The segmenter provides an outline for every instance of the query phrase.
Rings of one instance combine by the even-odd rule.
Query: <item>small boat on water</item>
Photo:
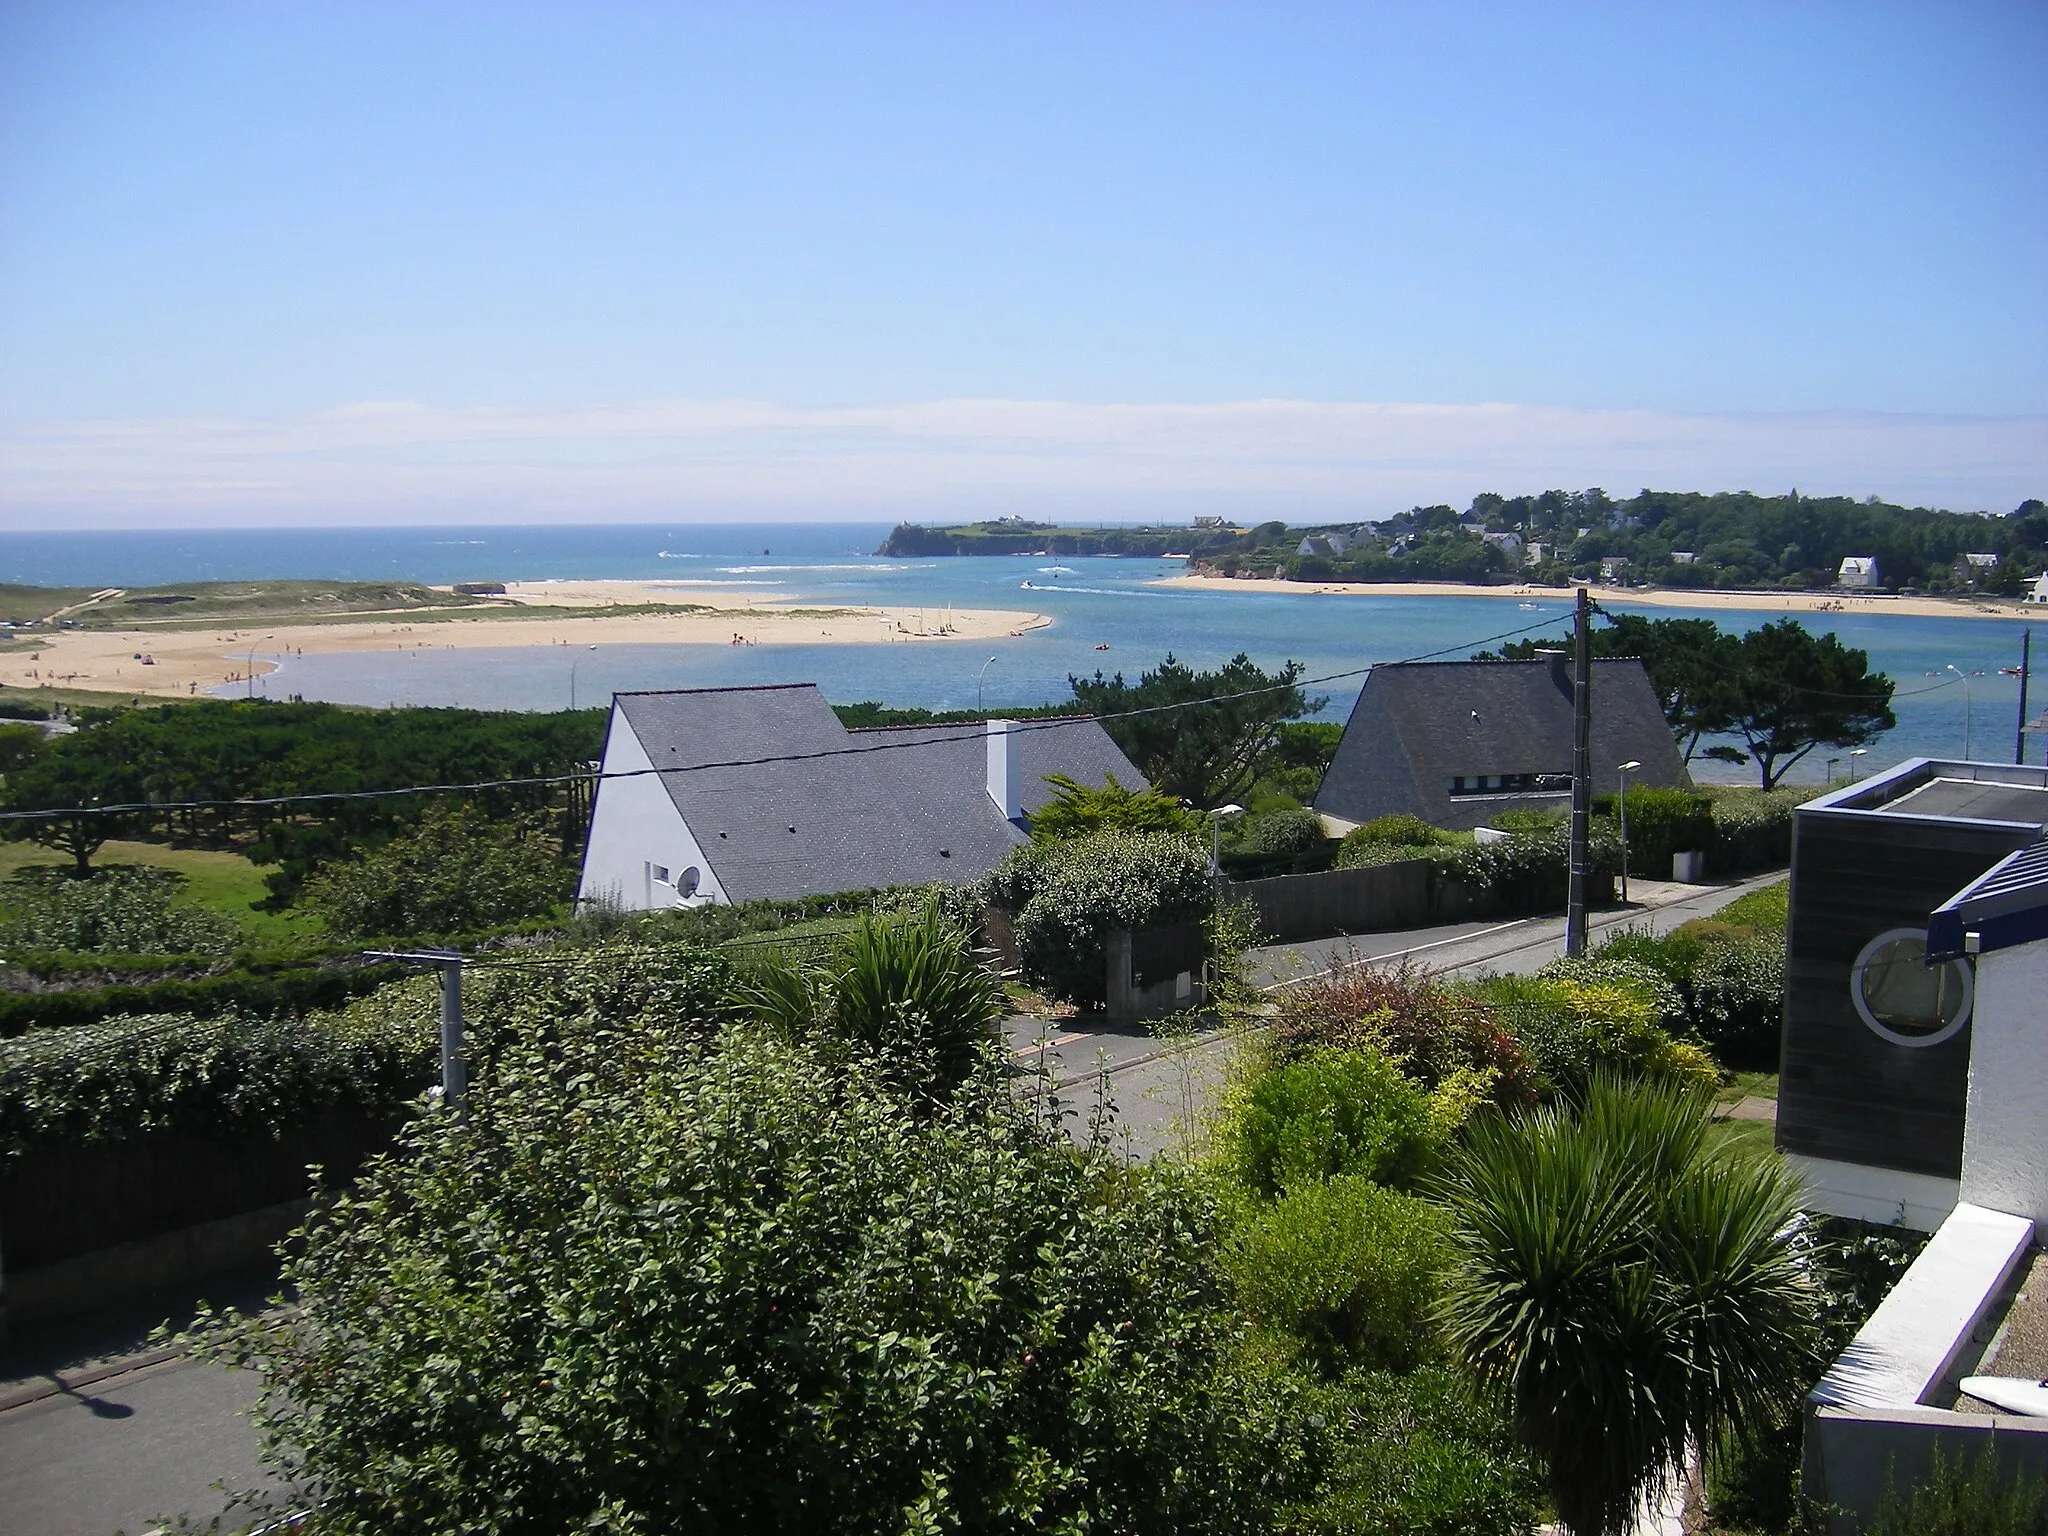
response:
[[[1095,645],[1094,649],[1097,651],[1107,651],[1111,648],[1108,643],[1104,642]]]

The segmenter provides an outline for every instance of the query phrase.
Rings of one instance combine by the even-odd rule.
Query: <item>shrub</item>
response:
[[[567,870],[537,837],[518,837],[469,806],[429,809],[412,830],[368,854],[325,866],[307,883],[304,903],[322,914],[336,935],[358,938],[446,935],[468,932],[547,913],[566,897],[569,881]]]
[[[1091,789],[1060,773],[1046,776],[1054,796],[1029,817],[1030,834],[1035,841],[1061,841],[1105,830],[1170,834],[1201,843],[1210,835],[1206,816],[1151,788],[1138,791],[1127,790],[1107,774],[1101,789]]]
[[[1718,1082],[1718,1072],[1700,1048],[1676,1041],[1658,1024],[1659,1005],[1625,980],[1583,980],[1561,975],[1490,977],[1476,984],[1476,990],[1532,1059],[1547,1091],[1579,1098],[1596,1072],[1610,1071],[1634,1078],[1708,1088]]]
[[[1302,1536],[1498,1536],[1527,1536],[1537,1525],[1543,1486],[1500,1412],[1479,1400],[1463,1379],[1445,1369],[1427,1366],[1409,1373],[1357,1372],[1313,1395],[1307,1405],[1327,1427],[1327,1468],[1316,1502],[1287,1508],[1279,1529]]]
[[[1318,1179],[1353,1173],[1386,1184],[1411,1184],[1427,1171],[1454,1124],[1435,1108],[1430,1095],[1404,1075],[1387,1054],[1370,1048],[1320,1051],[1285,1064],[1255,1068],[1225,1111],[1221,1139],[1225,1164],[1245,1187],[1267,1197]]]
[[[1710,873],[1733,875],[1790,864],[1795,809],[1814,795],[1808,788],[1763,790],[1718,786],[1708,791],[1713,806],[1714,838],[1708,849]]]
[[[170,1129],[213,1135],[274,1134],[326,1106],[350,1106],[374,1115],[395,1113],[433,1081],[438,1035],[417,1020],[367,1020],[344,1013],[299,1021],[262,1020],[236,1016],[204,1021],[178,1015],[134,1016],[0,1042],[0,1156],[11,1157],[45,1146],[108,1141]]]
[[[1266,1525],[1276,1474],[1240,1408],[1209,1207],[1185,1178],[1084,1154],[1019,1108],[996,1065],[946,1114],[922,1113],[863,1061],[734,1029],[713,1041],[598,1022],[507,1045],[494,1079],[478,1085],[466,1116],[416,1120],[399,1155],[372,1165],[354,1194],[310,1219],[286,1275],[303,1302],[293,1317],[245,1319],[215,1352],[261,1371],[267,1456],[286,1481],[322,1488],[303,1528],[312,1533],[641,1530],[1232,1532]]]
[[[1025,979],[1050,997],[1098,1007],[1106,998],[1106,941],[1111,932],[1198,921],[1212,908],[1212,892],[1205,853],[1187,841],[1169,836],[1106,831],[1063,842],[1017,848],[986,880],[982,889],[990,900],[1017,913],[1014,924]]]
[[[947,921],[935,902],[918,914],[865,918],[839,949],[826,1018],[843,1037],[873,1050],[885,1049],[915,1063],[920,1086],[951,1087],[962,1081],[1008,1008],[1000,982],[971,955],[967,936]]]
[[[1296,1337],[1318,1369],[1333,1373],[1351,1365],[1393,1369],[1409,1369],[1421,1358],[1428,1342],[1430,1313],[1447,1260],[1442,1219],[1434,1206],[1352,1174],[1290,1187],[1273,1204],[1252,1208],[1224,1254],[1240,1303],[1255,1321]]]
[[[1708,850],[1714,839],[1713,802],[1706,796],[1690,790],[1636,785],[1627,790],[1627,826],[1631,867],[1657,878],[1667,878],[1672,870],[1672,854]],[[1605,816],[1616,821],[1617,843],[1619,838],[1618,796],[1601,796],[1595,806]]]
[[[229,919],[199,907],[173,905],[185,882],[182,874],[150,866],[106,867],[86,879],[76,878],[70,871],[35,867],[18,870],[0,891],[0,948],[31,951],[147,955],[224,955],[234,948],[239,932]]]
[[[1236,841],[1237,851],[1244,856],[1261,858],[1296,857],[1320,852],[1328,840],[1319,817],[1312,811],[1302,807],[1291,807],[1256,813],[1246,818],[1240,827]]]
[[[1727,1066],[1742,1070],[1775,1070],[1784,1016],[1787,968],[1783,937],[1740,939],[1705,944],[1692,976],[1687,1019],[1693,1034]]]
[[[1371,1046],[1391,1054],[1407,1074],[1432,1091],[1461,1072],[1484,1078],[1482,1090],[1504,1107],[1535,1102],[1537,1074],[1529,1057],[1484,1002],[1470,993],[1408,968],[1354,963],[1280,990],[1267,1042],[1272,1059],[1283,1064],[1331,1047]]]
[[[1799,1182],[1781,1159],[1708,1150],[1711,1104],[1705,1095],[1631,1088],[1601,1075],[1589,1084],[1579,1107],[1478,1120],[1448,1161],[1442,1191],[1453,1218],[1454,1263],[1440,1316],[1446,1341],[1463,1363],[1507,1398],[1519,1439],[1544,1460],[1555,1509],[1572,1531],[1597,1536],[1629,1530],[1639,1497],[1681,1463],[1688,1447],[1760,1428],[1795,1406],[1816,1354],[1816,1289],[1797,1245]]]
[[[1355,828],[1344,838],[1346,844],[1382,843],[1411,847],[1429,847],[1445,841],[1448,835],[1421,818],[1410,815],[1398,814],[1373,819]]]
[[[1540,832],[1522,833],[1487,843],[1474,843],[1446,851],[1444,858],[1445,873],[1462,883],[1497,894],[1509,911],[1532,912],[1561,908],[1567,899],[1570,869],[1569,827],[1560,824]],[[1589,874],[1595,883],[1610,879],[1619,869],[1619,840],[1611,823],[1596,820],[1588,827]]]
[[[1895,1488],[1887,1487],[1870,1536],[2048,1536],[2048,1482],[2036,1474],[1999,1475],[1995,1440],[1974,1458],[1965,1450],[1949,1461],[1938,1443],[1934,1446],[1929,1476],[1902,1496]]]
[[[1355,832],[1346,836],[1339,844],[1334,863],[1336,868],[1353,868],[1374,867],[1432,857],[1433,849],[1413,845],[1369,840],[1359,841]]]
[[[1489,817],[1489,824],[1496,830],[1512,832],[1547,832],[1567,823],[1569,813],[1534,809],[1512,809],[1499,812]]]

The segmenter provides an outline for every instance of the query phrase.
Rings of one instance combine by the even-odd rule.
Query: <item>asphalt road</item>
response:
[[[253,1378],[180,1357],[130,1368],[63,1369],[69,1361],[114,1356],[140,1345],[155,1317],[118,1320],[86,1349],[57,1350],[24,1365],[19,1351],[0,1386],[0,1536],[138,1536],[164,1517],[184,1513],[204,1522],[227,1506],[225,1489],[270,1488],[257,1461],[255,1433],[244,1415],[259,1386]],[[1132,1157],[1193,1148],[1193,1128],[1223,1082],[1236,1041],[1211,1034],[1171,1041],[1140,1028],[1051,1028],[1041,1021],[1017,1019],[1009,1024],[1013,1052],[1059,1085],[1073,1132],[1085,1135],[1092,1113],[1100,1110],[1120,1146]],[[1252,954],[1253,973],[1263,986],[1280,987],[1354,958],[1402,960],[1442,972],[1531,972],[1563,950],[1563,919],[1541,918],[1502,923],[1470,923],[1268,948]],[[1716,910],[1748,889],[1783,877],[1774,875],[1724,888],[1641,887],[1639,905],[1595,914],[1594,931],[1634,924],[1662,931]]]

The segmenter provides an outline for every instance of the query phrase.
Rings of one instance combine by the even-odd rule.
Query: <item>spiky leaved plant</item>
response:
[[[1504,1394],[1519,1437],[1545,1465],[1557,1513],[1575,1536],[1623,1536],[1643,1496],[1669,1485],[1688,1447],[1768,1422],[1809,1377],[1815,1349],[1816,1290],[1795,1246],[1797,1181],[1777,1158],[1707,1148],[1711,1106],[1702,1096],[1598,1076],[1581,1103],[1482,1119],[1447,1161],[1440,1189],[1452,1213],[1456,1264],[1441,1307],[1446,1338],[1466,1365]]]
[[[837,958],[827,1018],[829,1025],[846,1038],[869,1047],[923,1060],[929,1073],[928,1086],[948,1088],[963,1080],[1007,1007],[999,980],[973,956],[970,937],[946,918],[935,900],[915,913],[866,916],[846,940]]]

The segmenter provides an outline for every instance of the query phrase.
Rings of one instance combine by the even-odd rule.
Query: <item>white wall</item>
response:
[[[611,901],[627,912],[675,906],[679,894],[674,884],[662,885],[650,879],[649,865],[665,866],[675,880],[690,866],[701,871],[697,897],[721,903],[727,900],[709,863],[658,775],[647,773],[635,778],[605,778],[598,786],[578,894],[579,901]],[[613,707],[602,766],[606,775],[650,768],[652,763],[624,715]]]
[[[1961,1185],[1963,1200],[2048,1225],[2048,941],[2039,941],[1981,955],[1977,958],[1970,1067]]]

